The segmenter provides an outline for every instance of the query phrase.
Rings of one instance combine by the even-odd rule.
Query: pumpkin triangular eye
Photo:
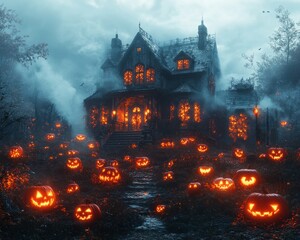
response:
[[[53,197],[53,192],[51,191],[50,190],[47,194],[48,196]]]
[[[81,212],[83,210],[81,208],[77,208],[76,210],[77,212]]]
[[[36,193],[36,198],[42,198],[43,196],[38,190]]]
[[[278,208],[278,204],[271,204],[271,206],[275,212]]]
[[[90,213],[92,212],[90,208],[89,208],[85,210],[85,212]]]
[[[252,210],[255,204],[253,203],[249,203],[249,210]]]

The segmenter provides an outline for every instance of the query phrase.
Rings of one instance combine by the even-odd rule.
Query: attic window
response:
[[[177,60],[177,68],[178,70],[182,70],[189,69],[190,67],[190,61],[187,59],[179,59],[181,60]]]
[[[136,49],[138,53],[141,53],[142,49],[143,48],[139,47]]]
[[[141,84],[143,83],[144,75],[144,66],[142,64],[138,64],[137,66],[136,64],[135,70],[135,74],[136,84]]]
[[[126,70],[128,71],[125,71],[123,76],[124,84],[125,85],[131,85],[132,83],[132,78],[133,74],[131,70]]]
[[[146,79],[148,83],[152,83],[155,82],[155,69],[151,68],[148,68],[146,72]]]

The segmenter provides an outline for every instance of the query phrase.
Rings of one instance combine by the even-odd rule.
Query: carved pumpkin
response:
[[[123,158],[124,161],[127,162],[131,162],[131,156],[127,155],[126,154]]]
[[[247,217],[255,221],[262,222],[275,222],[281,219],[287,214],[288,208],[287,202],[285,200],[281,195],[273,193],[269,194],[259,193],[251,193],[247,198],[245,202],[245,210],[244,212],[246,216]]]
[[[100,175],[99,173],[99,178],[100,182],[113,183],[118,183],[120,181],[121,177],[121,176],[117,168],[113,167],[109,166],[111,167],[105,167],[102,169]]]
[[[66,164],[67,168],[71,169],[72,170],[82,170],[83,166],[82,165],[81,159],[77,157],[72,157],[74,158],[68,158]]]
[[[79,191],[79,189],[80,189],[78,184],[76,183],[70,183],[67,187],[66,191],[67,191],[68,194],[71,194],[75,192]]]
[[[208,150],[209,149],[207,145],[205,144],[198,144],[197,148],[198,152],[202,153],[206,153]]]
[[[218,154],[218,158],[221,159],[223,158],[225,154],[222,152]]]
[[[174,160],[170,160],[167,165],[169,167],[167,168],[172,168],[174,164]]]
[[[74,211],[74,213],[75,219],[81,222],[92,222],[101,217],[101,211],[97,204],[81,204],[79,205],[77,205]]]
[[[234,158],[241,160],[246,158],[246,154],[244,150],[240,148],[234,148],[232,153]]]
[[[213,180],[213,188],[214,188],[219,191],[228,191],[233,190],[235,189],[235,185],[234,181],[230,178],[226,178],[220,177]]]
[[[260,174],[256,171],[258,170],[252,169],[241,169],[237,171],[234,178],[236,179],[237,184],[243,187],[253,187],[258,185],[260,181]]]
[[[69,145],[69,143],[63,142],[65,143],[60,143],[59,148],[62,149],[67,149]]]
[[[174,172],[172,171],[166,171],[168,172],[164,172],[163,175],[163,181],[173,181],[174,179]]]
[[[55,124],[55,128],[61,128],[62,126],[63,125],[59,122],[56,122]]]
[[[105,166],[106,162],[106,160],[104,159],[97,159],[96,162],[96,169],[101,169]]]
[[[110,166],[114,167],[118,167],[119,166],[119,162],[117,160],[113,160],[110,162]]]
[[[9,152],[9,154],[8,154],[11,159],[18,159],[23,157],[24,152],[22,147],[20,146],[11,146]]]
[[[49,186],[32,186],[27,189],[27,190],[25,194],[26,201],[29,207],[32,208],[42,210],[47,210],[53,207],[56,200],[56,195],[52,188]]]
[[[32,141],[28,143],[28,147],[32,149],[35,148],[35,143]]]
[[[48,133],[47,135],[46,133],[45,140],[49,142],[50,142],[54,141],[56,136],[55,135],[54,133]]]
[[[160,144],[160,147],[163,149],[170,148],[174,148],[175,146],[175,145],[174,141],[173,141],[169,139],[163,139]]]
[[[85,136],[87,135],[82,134],[78,134],[75,136],[75,140],[78,142],[82,142],[85,141],[87,137]]]
[[[133,143],[130,145],[131,150],[132,149],[135,149],[139,146],[137,144]]]
[[[99,143],[95,141],[89,141],[87,144],[88,149],[93,150],[100,148],[99,147]]]
[[[180,144],[184,146],[188,145],[189,143],[189,139],[187,138],[181,138],[180,140]]]
[[[155,212],[158,214],[164,214],[166,209],[166,205],[160,204],[155,207]]]
[[[136,157],[135,160],[135,164],[137,168],[141,168],[148,167],[150,165],[150,161],[148,157]]]
[[[79,155],[79,152],[76,150],[68,150],[67,155],[70,156],[74,157],[75,156]]]
[[[208,176],[212,175],[214,170],[212,166],[206,166],[202,165],[204,166],[199,166],[198,168],[198,172],[200,175],[206,177],[204,176]]]
[[[286,150],[283,148],[276,148],[272,147],[267,150],[267,154],[269,159],[275,161],[281,161],[285,159],[286,154]]]
[[[188,188],[187,191],[188,189],[188,194],[190,195],[194,195],[199,193],[201,189],[201,184],[198,182],[191,182],[188,184]]]

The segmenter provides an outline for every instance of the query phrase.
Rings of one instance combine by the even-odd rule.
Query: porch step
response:
[[[138,145],[142,138],[142,133],[139,131],[131,131],[125,132],[121,131],[119,132],[113,132],[104,145],[105,150],[106,149],[119,148],[124,148],[129,146],[134,143]]]

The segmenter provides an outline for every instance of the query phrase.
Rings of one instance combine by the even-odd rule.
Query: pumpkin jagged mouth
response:
[[[277,160],[281,160],[283,157],[283,153],[281,153],[281,154],[277,156],[278,155],[273,156],[275,155],[269,155],[272,159]]]
[[[80,165],[79,164],[73,165],[68,164],[68,167],[72,169],[75,169],[79,167]]]
[[[218,189],[222,190],[226,190],[230,188],[232,185],[232,184],[228,185],[215,185]]]
[[[278,208],[278,204],[272,204],[270,205],[274,211],[263,211],[265,212],[258,211],[254,211],[252,210],[255,204],[251,203],[247,206],[249,207],[247,210],[252,216],[257,217],[271,217],[279,212],[281,210]]]
[[[92,215],[84,216],[82,216],[76,213],[76,218],[77,218],[82,221],[86,221],[91,219],[92,217]]]
[[[256,178],[254,177],[250,177],[250,179],[245,177],[242,177],[240,180],[243,185],[248,186],[254,185],[256,182]]]
[[[54,202],[54,199],[51,199],[47,201],[38,202],[36,201],[32,198],[31,197],[31,201],[33,205],[40,208],[45,207],[52,206]]]

